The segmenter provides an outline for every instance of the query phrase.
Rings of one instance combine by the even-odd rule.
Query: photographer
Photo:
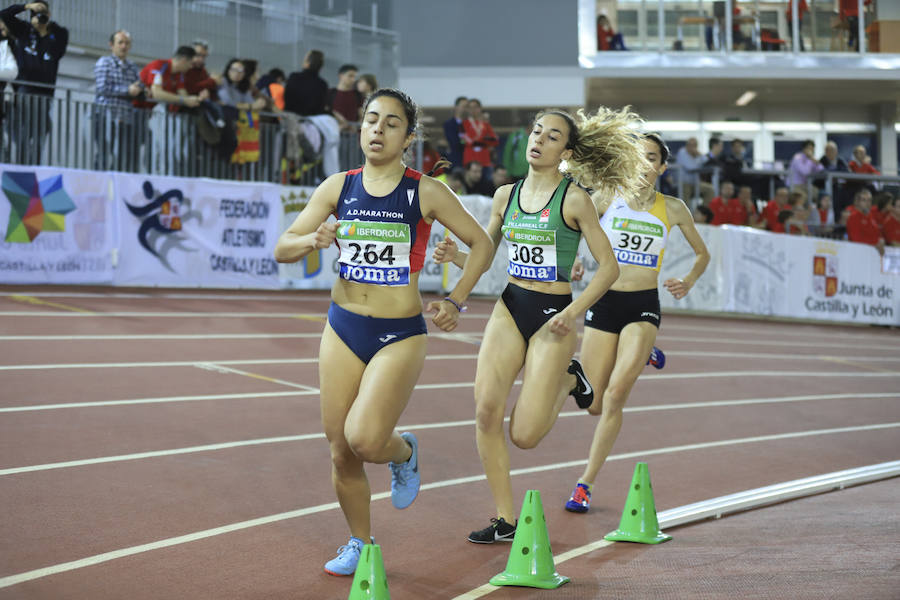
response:
[[[140,80],[140,72],[137,66],[127,58],[132,42],[130,34],[121,29],[110,36],[111,54],[101,57],[94,66],[94,72],[96,92],[94,114],[95,169],[102,170],[112,168],[118,171],[132,171],[136,168],[139,144],[136,137],[142,129],[138,127],[137,118],[143,114],[132,107],[132,101],[144,94],[144,85]]]
[[[0,16],[15,41],[13,47],[18,67],[18,81],[55,85],[59,63],[66,51],[68,40],[68,30],[51,20],[49,4],[44,0],[24,4],[14,4],[1,11]],[[50,111],[55,88],[20,84],[15,86],[18,93],[23,95],[16,99],[16,121],[20,123],[32,123],[30,131],[20,131],[18,138],[19,149],[17,162],[25,164],[39,164],[42,142],[50,128]],[[25,22],[15,17],[25,10],[30,11],[30,22]]]

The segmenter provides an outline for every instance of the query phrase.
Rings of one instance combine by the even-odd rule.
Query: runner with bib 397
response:
[[[662,139],[654,134],[647,134],[643,142],[646,156],[652,167],[643,177],[643,186],[636,199],[629,201],[618,195],[594,194],[603,229],[608,236],[620,268],[620,276],[605,295],[587,311],[581,353],[584,369],[595,392],[592,402],[578,402],[579,406],[600,417],[592,442],[588,463],[565,506],[571,512],[588,512],[593,482],[611,450],[622,424],[623,407],[643,367],[649,363],[660,369],[664,364],[664,354],[653,346],[661,321],[658,287],[658,278],[668,237],[673,226],[678,226],[696,254],[696,259],[690,272],[683,279],[668,279],[663,284],[676,299],[684,297],[704,271],[709,261],[708,251],[695,227],[691,213],[681,200],[661,194],[655,190],[656,179],[665,171],[669,151]],[[584,268],[578,261],[573,269],[573,279],[580,279]]]
[[[515,510],[509,470],[509,456],[503,425],[507,398],[518,373],[524,368],[523,386],[510,416],[509,437],[516,446],[525,449],[534,448],[554,425],[564,400],[571,392],[579,401],[591,403],[592,393],[578,361],[571,360],[577,344],[575,319],[604,294],[620,272],[606,236],[602,233],[597,213],[588,195],[576,182],[590,187],[636,191],[641,173],[648,167],[639,142],[630,126],[639,118],[627,109],[617,112],[602,109],[590,117],[579,112],[578,122],[562,111],[548,111],[538,115],[529,138],[527,153],[529,172],[525,180],[500,187],[494,195],[488,231],[496,249],[505,238],[508,250],[508,285],[490,315],[479,352],[475,384],[477,446],[495,503],[496,516],[486,528],[469,533],[468,540],[475,543],[511,542],[515,531]],[[600,267],[580,297],[572,301],[570,273],[582,235]],[[447,239],[435,248],[435,261],[467,266],[467,256]],[[559,170],[565,159],[569,178]]]

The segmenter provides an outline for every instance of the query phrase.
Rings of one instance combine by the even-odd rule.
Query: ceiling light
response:
[[[745,106],[752,102],[756,98],[757,94],[755,91],[749,90],[745,92],[736,100],[735,105],[738,106]]]

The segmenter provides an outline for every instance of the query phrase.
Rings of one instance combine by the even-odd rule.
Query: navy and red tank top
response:
[[[409,275],[423,268],[431,226],[422,217],[419,198],[419,183],[423,174],[408,167],[398,185],[389,195],[379,197],[371,196],[363,186],[362,168],[347,171],[335,214],[339,222],[336,242],[341,250],[339,261],[341,278],[349,281],[378,285],[400,286],[409,284]]]

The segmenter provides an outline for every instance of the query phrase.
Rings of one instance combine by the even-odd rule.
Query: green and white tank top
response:
[[[532,213],[524,211],[519,204],[519,196],[524,180],[517,182],[513,188],[504,218],[502,233],[507,242],[509,259],[508,274],[520,279],[538,281],[569,281],[571,269],[577,253],[581,232],[568,226],[563,217],[563,204],[570,180],[563,178],[544,208]]]

